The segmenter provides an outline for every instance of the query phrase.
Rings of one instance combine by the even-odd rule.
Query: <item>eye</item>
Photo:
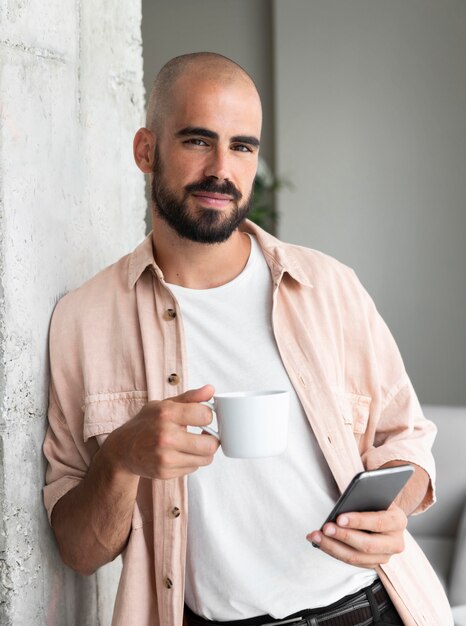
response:
[[[253,152],[253,151],[250,146],[249,146],[246,144],[236,144],[232,146],[232,149],[239,152],[245,152],[243,153]]]
[[[204,140],[197,138],[190,138],[183,142],[184,144],[196,146],[200,146],[202,147],[207,146],[207,144]]]

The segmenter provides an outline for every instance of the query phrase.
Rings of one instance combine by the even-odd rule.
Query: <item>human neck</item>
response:
[[[206,244],[190,241],[180,237],[164,222],[160,220],[154,220],[153,238],[155,258],[157,263],[162,271],[166,282],[193,289],[206,289],[218,287],[229,282],[241,273],[248,261],[251,245],[248,235],[236,229],[227,241],[217,244]]]

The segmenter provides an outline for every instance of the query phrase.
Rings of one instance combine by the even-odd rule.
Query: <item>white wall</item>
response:
[[[283,238],[328,252],[356,269],[395,335],[416,389],[423,403],[466,404],[466,2],[459,0],[274,0],[275,87],[277,172],[290,178],[295,187],[279,193],[280,233]]]
[[[68,0],[43,3],[38,0],[10,0],[0,6],[0,298],[0,623],[4,626],[104,626],[110,624],[115,574],[104,568],[98,575],[84,579],[61,565],[42,504],[42,489],[45,467],[41,449],[46,426],[47,384],[47,333],[51,313],[58,297],[131,249],[144,236],[144,200],[143,179],[132,162],[132,136],[142,119],[143,104],[140,11],[138,3],[120,3],[117,12],[106,0],[84,3]]]

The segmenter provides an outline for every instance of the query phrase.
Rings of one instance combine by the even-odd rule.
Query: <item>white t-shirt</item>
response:
[[[186,584],[185,601],[193,611],[207,619],[224,621],[244,619],[265,614],[280,618],[303,609],[325,606],[372,583],[376,572],[347,565],[314,548],[305,538],[309,532],[320,527],[338,497],[338,490],[281,360],[272,329],[272,284],[270,272],[257,242],[251,237],[251,254],[245,269],[231,282],[213,289],[195,290],[168,284],[180,306],[186,339],[189,388],[196,388],[208,383],[213,384],[217,393],[261,389],[289,389],[291,406],[288,446],[283,455],[261,459],[237,459],[225,457],[219,447],[212,464],[188,476],[189,510]]]

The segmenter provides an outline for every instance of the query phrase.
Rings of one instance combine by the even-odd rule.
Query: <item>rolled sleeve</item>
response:
[[[422,410],[414,390],[408,377],[404,375],[397,385],[389,393],[382,409],[373,446],[366,450],[363,456],[364,465],[369,469],[376,469],[391,461],[404,461],[413,463],[425,470],[429,477],[429,483],[425,496],[412,514],[421,513],[435,503],[435,463],[431,450],[437,431],[436,426],[424,417]]]
[[[430,507],[435,501],[435,462],[431,451],[437,430],[435,425],[424,417],[418,398],[407,373],[397,345],[387,325],[378,312],[372,300],[362,287],[362,298],[369,335],[369,341],[373,379],[369,393],[374,399],[370,420],[371,424],[370,434],[366,441],[367,447],[362,455],[363,464],[369,469],[376,469],[391,461],[403,461],[415,464],[425,470],[429,477],[429,484],[425,493],[418,494],[419,504],[413,513],[420,513]]]
[[[70,490],[79,484],[86,474],[88,466],[75,441],[59,406],[53,384],[50,387],[48,416],[49,424],[43,446],[43,451],[48,463],[46,474],[46,484],[43,491],[45,507],[50,521],[53,508],[58,500]]]

